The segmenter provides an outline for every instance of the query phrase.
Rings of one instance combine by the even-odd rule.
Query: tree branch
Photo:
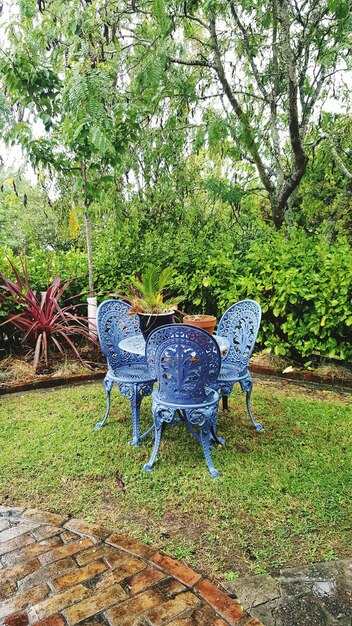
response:
[[[199,18],[192,15],[179,13],[174,13],[176,14],[172,14],[171,17],[175,17],[183,19],[189,19],[189,20],[197,22],[199,24],[205,29],[209,31],[209,26]]]
[[[328,140],[329,145],[333,156],[337,164],[341,171],[348,179],[348,180],[352,181],[352,171],[347,168],[347,167],[338,153],[335,145],[331,136],[326,134],[327,133],[323,133],[322,137]]]
[[[272,15],[273,19],[272,32],[272,53],[273,75],[273,79],[274,87],[272,97],[270,101],[270,122],[271,134],[273,145],[273,152],[278,171],[279,184],[282,185],[284,177],[281,162],[280,140],[278,128],[277,103],[280,90],[280,82],[279,65],[277,51],[278,24],[277,5],[277,0],[272,0]]]
[[[205,61],[195,60],[176,59],[176,58],[169,56],[167,58],[169,62],[188,66],[195,66],[206,67],[212,69],[217,69],[215,68],[217,67],[210,63]]]
[[[257,168],[261,181],[268,192],[272,192],[273,190],[272,184],[266,170],[263,162],[259,154],[248,118],[234,94],[227,79],[221,58],[217,36],[215,18],[214,13],[212,13],[210,20],[210,28],[212,44],[215,56],[216,63],[215,68],[225,93],[233,109],[245,132],[244,134],[246,146],[250,153]]]
[[[321,71],[321,75],[319,79],[312,95],[310,99],[308,98],[303,108],[302,117],[301,128],[300,135],[302,139],[304,138],[309,120],[311,113],[320,94],[323,86],[326,80],[325,70],[322,66]]]
[[[288,13],[287,0],[280,0],[281,15],[283,39],[283,52],[287,66],[288,80],[288,104],[289,126],[290,140],[294,156],[295,166],[296,171],[294,175],[301,171],[302,176],[307,162],[307,157],[303,149],[300,132],[300,128],[298,110],[298,87],[294,61],[293,54],[290,43],[290,17]]]
[[[258,87],[262,93],[265,100],[269,102],[271,97],[268,93],[265,88],[257,67],[254,61],[253,55],[251,49],[250,43],[247,32],[240,19],[233,2],[231,0],[230,6],[231,13],[236,23],[242,34],[248,60],[251,66],[255,79],[257,83]]]

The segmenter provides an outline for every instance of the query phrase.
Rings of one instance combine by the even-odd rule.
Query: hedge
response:
[[[340,237],[331,244],[323,234],[312,234],[296,229],[288,235],[265,229],[248,238],[232,229],[222,230],[209,223],[208,227],[196,229],[169,226],[164,232],[156,228],[144,234],[132,229],[126,221],[118,230],[96,233],[94,243],[95,278],[98,297],[102,299],[108,294],[123,289],[132,273],[141,271],[149,261],[163,266],[170,265],[175,270],[175,290],[184,295],[184,307],[187,312],[205,312],[215,314],[219,318],[226,308],[235,301],[245,298],[255,299],[262,305],[263,319],[258,340],[258,346],[276,354],[298,358],[306,363],[316,356],[352,361],[352,250],[346,238]],[[45,288],[49,277],[59,272],[62,279],[77,276],[72,286],[72,294],[86,292],[88,288],[85,251],[73,249],[67,252],[53,252],[37,250],[28,255],[28,263],[33,285],[40,290]],[[6,250],[0,249],[0,269],[7,272]]]

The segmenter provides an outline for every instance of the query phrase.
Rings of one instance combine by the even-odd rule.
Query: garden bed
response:
[[[91,368],[86,368],[80,363],[74,360],[62,362],[62,359],[54,362],[51,374],[41,373],[35,374],[30,362],[24,358],[9,357],[8,359],[3,359],[0,380],[0,395],[25,391],[35,389],[54,387],[70,384],[80,384],[102,378],[106,372],[105,361],[95,353],[96,360]],[[290,362],[279,357],[261,353],[255,353],[252,358],[250,369],[253,374],[265,375],[282,378],[288,381],[309,382],[338,387],[352,388],[352,370],[346,367],[338,366],[333,364],[321,366],[315,369],[306,369],[290,365]]]
[[[253,373],[274,376],[288,380],[303,381],[344,387],[348,388],[352,388],[352,370],[350,367],[339,365],[334,362],[330,362],[326,361],[314,368],[313,367],[305,368],[288,360],[274,355],[261,352],[253,353],[250,368]]]
[[[39,367],[35,372],[33,368],[33,356],[31,352],[10,355],[0,361],[0,395],[33,389],[61,386],[61,385],[82,383],[102,377],[106,371],[106,367],[105,360],[99,350],[87,346],[81,350],[85,362],[81,362],[71,356],[64,359],[58,354],[51,355],[49,367]]]

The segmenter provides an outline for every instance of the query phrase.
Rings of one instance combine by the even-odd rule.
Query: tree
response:
[[[0,167],[0,246],[7,246],[19,252],[28,252],[29,248],[34,247],[44,248],[53,247],[57,244],[59,232],[57,216],[45,192],[39,186],[32,186],[26,179],[22,171],[11,171]]]
[[[319,228],[320,224],[324,221],[327,225],[329,239],[333,239],[339,234],[345,234],[351,241],[352,233],[352,154],[351,150],[352,130],[352,116],[340,114],[323,114],[320,131],[312,131],[311,140],[316,144],[307,167],[306,173],[297,194],[297,200],[299,204],[299,223],[310,230]]]
[[[305,172],[308,159],[307,133],[311,122],[319,123],[318,113],[323,102],[336,88],[336,78],[347,67],[344,60],[351,46],[351,15],[348,0],[247,0],[222,2],[218,0],[170,2],[160,0],[152,2],[141,2],[136,10],[149,21],[147,26],[140,25],[135,35],[139,40],[148,38],[149,62],[151,52],[159,57],[165,68],[163,78],[165,86],[172,80],[175,66],[181,67],[197,83],[195,100],[199,111],[199,104],[210,99],[219,103],[216,109],[226,125],[226,134],[233,140],[232,155],[237,151],[236,159],[245,159],[256,167],[260,181],[270,200],[273,221],[277,229],[283,224],[287,207]],[[155,26],[151,29],[150,22],[153,17]]]
[[[10,143],[20,143],[25,150],[32,164],[36,169],[43,168],[50,174],[64,175],[71,178],[73,187],[81,199],[85,223],[90,296],[94,291],[91,237],[90,207],[97,200],[104,185],[114,180],[114,168],[118,162],[137,126],[134,108],[127,107],[124,93],[117,88],[123,74],[117,54],[118,44],[106,56],[103,43],[109,38],[105,26],[106,15],[99,2],[63,2],[56,0],[50,3],[25,0],[18,3],[18,17],[14,18],[8,28],[6,45],[0,56],[0,80],[7,100],[0,102],[0,111],[4,137]]]
[[[288,206],[306,170],[310,146],[308,134],[311,123],[319,124],[319,110],[325,98],[339,87],[337,78],[347,67],[347,54],[351,45],[351,18],[348,0],[244,0],[240,2],[216,0],[148,0],[105,0],[47,0],[20,0],[18,19],[14,19],[7,32],[8,41],[0,56],[0,78],[7,100],[0,99],[0,118],[9,141],[19,141],[27,150],[34,164],[45,163],[56,170],[75,177],[77,189],[81,194],[86,224],[88,256],[89,252],[89,213],[105,183],[116,177],[116,169],[127,146],[134,141],[140,128],[147,126],[165,131],[168,118],[178,121],[183,131],[183,155],[208,143],[210,152],[216,146],[225,164],[231,163],[233,172],[243,171],[242,185],[265,194],[271,208],[271,217],[277,229],[283,224]],[[40,139],[33,138],[31,122],[41,119],[45,131]],[[172,142],[176,131],[165,135],[165,141]]]

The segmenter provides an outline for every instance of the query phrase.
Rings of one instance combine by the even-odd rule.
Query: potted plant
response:
[[[183,319],[183,323],[195,326],[201,328],[205,330],[211,334],[213,334],[215,328],[216,322],[216,317],[210,315],[200,314],[194,315],[185,315]]]
[[[170,287],[172,280],[172,269],[168,267],[163,269],[162,268],[149,264],[141,276],[132,278],[132,284],[128,298],[131,302],[131,308],[128,314],[137,314],[139,318],[141,332],[146,340],[152,331],[159,327],[173,322],[173,317],[178,305],[182,299],[182,296],[174,298],[165,294],[165,290]]]

